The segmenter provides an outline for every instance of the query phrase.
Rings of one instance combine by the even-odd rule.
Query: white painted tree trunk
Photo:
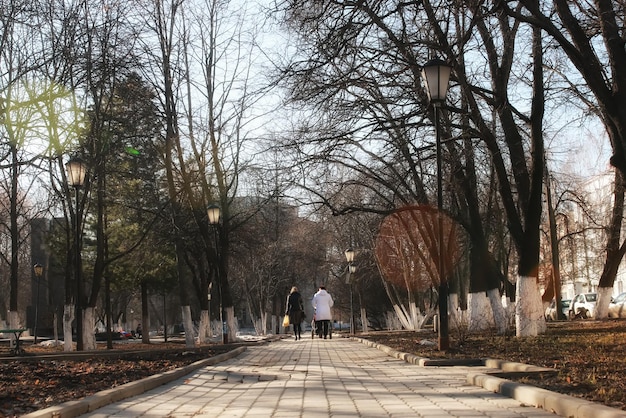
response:
[[[215,317],[211,322],[210,339],[217,341],[219,339],[220,343],[221,341],[222,325],[220,322],[219,318],[215,319]]]
[[[535,277],[519,276],[516,289],[516,337],[523,337],[536,336],[546,331],[546,325],[541,298],[536,278]]]
[[[94,307],[87,307],[83,309],[83,350],[96,350],[96,342],[94,330],[95,330],[95,322]]]
[[[485,291],[468,293],[469,329],[470,331],[475,332],[487,330],[494,327],[495,324],[491,301]]]
[[[362,325],[362,332],[366,333],[367,332],[369,331],[367,316],[366,310],[363,306],[360,310],[361,321]]]
[[[191,314],[191,309],[189,305],[181,306],[182,314],[182,320],[185,331],[185,337],[186,347],[191,348],[195,346],[195,329],[193,322]]]
[[[502,297],[500,293],[499,289],[491,289],[487,292],[490,302],[491,310],[496,328],[499,335],[504,335],[507,331],[509,323],[507,315],[504,307],[502,301]]]
[[[21,329],[22,327],[21,323],[19,319],[19,315],[17,311],[9,311],[8,314],[9,329]],[[12,332],[9,337],[10,341],[10,347],[15,347],[16,344],[15,340],[15,336]]]
[[[58,317],[56,309],[55,309],[53,313],[53,335],[55,343],[55,347],[56,347],[59,339],[58,330]]]
[[[393,311],[388,311],[385,315],[385,319],[386,329],[389,330],[398,330],[402,329],[402,324],[397,314],[397,312]]]
[[[468,315],[467,311],[461,311],[458,294],[454,293],[449,295],[448,300],[449,312],[448,317],[449,327],[452,329],[458,329],[464,327],[467,329],[468,318],[467,320]]]
[[[74,305],[69,305],[65,304],[64,307],[63,323],[64,345],[64,351],[74,351],[74,345],[72,339],[72,322],[74,318]]]
[[[210,338],[211,332],[211,327],[209,319],[209,310],[202,310],[200,314],[200,322],[198,332],[198,343],[208,343]]]
[[[403,306],[395,304],[393,307],[397,317],[401,324],[404,329],[411,330],[411,326],[408,315],[407,315],[406,311]]]
[[[260,326],[257,332],[260,335],[267,335],[267,325],[268,313],[264,311],[261,312],[260,322]]]
[[[236,338],[238,330],[237,322],[235,316],[234,311],[234,307],[227,307],[225,310],[227,326],[228,337],[228,341],[231,342],[236,341]]]
[[[469,310],[461,310],[458,294],[453,293],[448,296],[448,317],[449,329],[454,331],[459,334],[457,335],[466,334],[469,329]],[[439,324],[434,324],[435,328]]]
[[[516,305],[514,301],[512,301],[507,297],[503,297],[502,300],[502,304],[504,308],[504,312],[506,319],[507,323],[507,327],[514,327],[515,325],[515,315]]]
[[[594,312],[593,319],[604,319],[608,317],[608,307],[612,297],[613,289],[611,286],[610,288],[604,287],[598,287],[597,292],[597,296],[598,296]]]
[[[8,317],[9,327],[12,329],[20,329],[22,325],[20,320],[18,311],[9,311],[8,313]]]
[[[420,313],[415,303],[411,302],[408,308],[403,305],[394,305],[394,311],[396,314],[398,319],[402,325],[402,328],[409,330],[420,330],[428,316]]]

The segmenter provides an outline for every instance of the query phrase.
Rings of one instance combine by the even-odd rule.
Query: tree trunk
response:
[[[366,333],[369,331],[366,308],[362,307],[360,309],[360,313],[362,328],[361,326],[363,334],[364,333]]]
[[[182,320],[185,332],[185,337],[186,347],[191,348],[195,346],[195,329],[191,313],[191,308],[188,304],[181,307],[182,316]]]
[[[211,333],[211,326],[209,316],[209,310],[201,310],[200,315],[200,321],[198,331],[198,342],[202,344],[203,343],[208,343],[210,339]]]
[[[494,320],[498,334],[503,335],[508,331],[509,325],[509,318],[503,305],[502,300],[502,296],[499,289],[491,289],[487,292],[494,317]]]
[[[73,318],[74,320],[75,306],[72,304],[65,304],[64,307],[63,323],[64,343],[64,351],[74,351],[72,326]]]
[[[150,344],[150,331],[151,327],[149,311],[148,289],[148,285],[146,281],[142,279],[141,286],[141,300],[142,308],[141,312],[142,338],[142,343],[146,344]]]
[[[546,328],[543,306],[541,299],[536,276],[519,276],[517,281],[516,306],[515,312],[516,316],[516,336],[520,337],[535,336],[545,332]]]
[[[626,242],[620,244],[624,212],[624,197],[625,192],[623,175],[617,170],[615,172],[613,196],[613,205],[611,217],[611,222],[607,232],[606,258],[602,273],[599,281],[598,298],[596,304],[596,319],[605,319],[608,315],[608,306],[611,300],[612,290],[619,267],[626,251]],[[600,289],[611,289],[611,292],[604,291],[600,291]]]
[[[613,290],[613,286],[609,287],[598,287],[597,292],[597,299],[595,308],[593,316],[594,319],[606,319],[608,316],[608,306],[612,298]]]
[[[233,306],[229,306],[224,309],[226,318],[225,318],[227,325],[227,330],[226,332],[228,336],[228,342],[236,341],[236,338],[238,330],[237,321],[235,315]]]
[[[473,292],[469,293],[468,298],[469,329],[472,331],[482,331],[495,327],[495,322],[491,302],[486,291],[481,291],[479,292]]]
[[[86,306],[83,310],[83,350],[97,350],[96,341],[94,332],[95,328],[95,318],[94,314],[95,310],[92,306]]]

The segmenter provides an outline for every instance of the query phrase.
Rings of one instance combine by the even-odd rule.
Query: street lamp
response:
[[[439,313],[439,350],[443,351],[449,349],[448,320],[447,300],[448,294],[448,286],[447,279],[444,275],[443,250],[443,225],[442,213],[443,207],[442,174],[441,138],[440,131],[440,107],[445,102],[451,71],[451,67],[442,60],[437,58],[429,61],[422,67],[422,75],[430,102],[433,106],[435,122],[436,140],[437,195],[438,223],[438,251],[439,293],[438,297]]]
[[[352,262],[349,266],[350,280],[350,307],[351,313],[350,326],[351,334],[354,335],[356,331],[356,326],[354,313],[353,292],[353,279],[352,277],[356,271],[356,267]]]
[[[353,264],[355,253],[354,249],[350,247],[345,252],[345,256],[348,263],[348,274],[350,290],[350,334],[353,335],[355,334],[354,314],[353,299],[353,287],[352,276],[356,270],[356,266]]]
[[[217,226],[219,223],[221,215],[221,207],[215,204],[213,204],[208,207],[207,212],[208,219],[209,223],[213,226]]]
[[[218,285],[219,299],[219,310],[220,322],[222,330],[222,341],[225,345],[228,341],[228,335],[224,328],[223,313],[222,288],[221,277],[221,258],[219,248],[219,233],[218,229],[221,216],[221,209],[219,205],[213,204],[207,208],[207,215],[209,224],[213,227],[215,240],[216,262],[216,277]]]
[[[37,338],[38,316],[38,311],[40,294],[39,289],[40,291],[40,284],[43,274],[43,266],[38,263],[36,263],[33,267],[34,274],[36,278],[37,283],[37,287],[35,307],[34,330],[34,344],[37,344]]]
[[[77,343],[77,351],[82,351],[83,347],[83,337],[82,298],[83,292],[81,274],[80,222],[79,207],[79,190],[84,184],[86,176],[86,165],[83,160],[77,157],[72,157],[66,164],[67,177],[68,185],[75,189],[75,207],[74,238],[75,260],[74,266],[75,268],[76,293],[75,308],[76,321]]]

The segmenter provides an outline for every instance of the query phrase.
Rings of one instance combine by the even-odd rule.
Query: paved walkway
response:
[[[264,417],[416,417],[435,418],[456,417],[539,418],[556,416],[545,411],[467,383],[468,367],[422,367],[410,364],[356,341],[341,338],[313,340],[306,338],[299,341],[288,339],[250,348],[239,356],[213,366],[204,367],[184,377],[134,397],[105,406],[82,417]],[[487,370],[483,367],[472,367],[471,371]]]

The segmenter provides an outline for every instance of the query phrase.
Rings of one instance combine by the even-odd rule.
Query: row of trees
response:
[[[519,336],[541,333],[545,326],[538,283],[545,170],[563,141],[560,121],[552,118],[563,102],[603,121],[611,141],[617,178],[599,306],[607,306],[617,267],[625,250],[620,237],[623,202],[622,92],[624,53],[620,23],[625,14],[618,1],[584,6],[576,2],[450,2],[278,1],[270,12],[283,30],[268,38],[254,4],[214,0],[147,0],[124,4],[97,0],[28,2],[5,0],[1,14],[3,30],[0,40],[1,169],[6,198],[3,258],[10,278],[9,323],[17,327],[20,266],[24,275],[27,220],[44,215],[63,218],[64,232],[54,248],[64,259],[67,349],[69,345],[76,284],[72,265],[83,265],[85,274],[84,348],[92,348],[96,305],[114,289],[168,289],[176,282],[184,327],[189,331],[199,319],[198,338],[205,342],[210,334],[209,318],[225,317],[231,336],[236,329],[235,306],[246,306],[261,333],[282,309],[284,290],[294,283],[314,288],[316,283],[334,281],[339,292],[346,293],[344,248],[357,247],[359,296],[375,305],[382,285],[406,325],[413,312],[431,307],[439,275],[419,272],[433,262],[421,250],[404,252],[409,270],[386,269],[379,231],[385,217],[406,206],[431,204],[436,188],[433,118],[420,77],[421,66],[435,54],[453,65],[453,83],[444,109],[444,205],[459,234],[459,260],[452,287],[453,308],[466,305],[473,329],[495,325],[504,333],[509,323],[500,295],[516,301],[516,328]],[[91,172],[75,206],[63,166],[71,154],[80,154]],[[307,222],[284,210],[286,198],[311,206]],[[206,211],[211,203],[221,206],[221,224],[210,225]],[[80,240],[73,241],[71,226],[84,217]],[[413,215],[411,225],[427,222],[428,216]],[[402,235],[394,225],[386,229],[394,239]],[[287,91],[287,101],[277,101],[276,91]],[[196,334],[187,332],[187,344],[193,345]],[[555,148],[546,147],[547,138],[554,138]],[[88,262],[73,259],[80,252]],[[398,306],[408,297],[409,308]]]
[[[538,279],[544,207],[546,166],[552,164],[558,169],[556,157],[571,145],[564,133],[567,123],[583,115],[597,118],[604,124],[613,152],[611,162],[616,170],[613,210],[607,236],[605,268],[599,283],[599,313],[606,312],[618,266],[626,249],[620,236],[623,211],[624,96],[623,91],[625,59],[623,21],[626,16],[621,2],[536,1],[477,2],[309,1],[285,1],[276,8],[297,45],[298,56],[282,65],[285,85],[293,102],[306,108],[297,129],[284,138],[282,146],[291,151],[300,171],[307,174],[301,184],[338,215],[361,211],[378,216],[391,213],[404,205],[432,203],[435,192],[433,116],[420,77],[421,66],[434,56],[442,57],[454,69],[448,101],[444,107],[444,207],[466,233],[462,277],[467,277],[469,324],[476,330],[492,325],[486,312],[492,312],[496,327],[503,333],[509,324],[500,296],[515,285],[517,294],[507,293],[516,303],[516,331],[518,336],[535,335],[545,329]],[[464,289],[457,287],[452,294],[463,297]],[[412,274],[411,281],[420,281],[420,274]],[[362,246],[373,249],[373,240]],[[436,286],[437,280],[429,282],[426,287]]]
[[[247,282],[233,294],[229,254],[262,246],[261,239],[243,228],[253,218],[258,229],[269,202],[276,215],[271,219],[282,234],[299,227],[293,217],[278,216],[283,203],[279,176],[274,184],[264,184],[267,174],[262,159],[251,159],[264,145],[254,128],[271,107],[260,102],[269,84],[255,61],[261,56],[258,11],[244,4],[216,1],[145,1],[126,4],[92,0],[31,2],[10,0],[2,3],[1,71],[2,165],[6,195],[4,264],[10,267],[8,321],[11,327],[21,326],[18,290],[29,270],[27,230],[30,219],[44,216],[62,218],[63,232],[48,243],[56,258],[64,260],[65,304],[64,324],[66,348],[71,350],[73,309],[77,297],[83,298],[84,315],[81,345],[86,349],[95,348],[96,306],[109,303],[111,291],[137,289],[164,292],[176,282],[185,330],[198,329],[197,338],[205,342],[209,337],[209,298],[215,302],[212,318],[225,318],[231,334],[235,333],[234,298],[255,300],[249,305],[254,317],[282,311],[283,291],[295,280],[288,263],[274,253],[282,250],[279,235],[266,236],[265,249],[277,248],[248,265],[255,268],[244,273],[246,279],[257,274],[262,283]],[[79,155],[89,167],[88,180],[76,195],[66,181],[65,164],[71,155]],[[212,203],[221,206],[221,222],[217,227],[209,224],[206,210]],[[72,225],[83,225],[78,241],[73,239]],[[251,198],[244,201],[238,187],[244,183]],[[84,281],[84,294],[76,296],[77,280]],[[187,331],[187,345],[195,344],[196,333]],[[73,277],[77,263],[85,276]],[[145,330],[149,330],[149,318],[142,319]]]

